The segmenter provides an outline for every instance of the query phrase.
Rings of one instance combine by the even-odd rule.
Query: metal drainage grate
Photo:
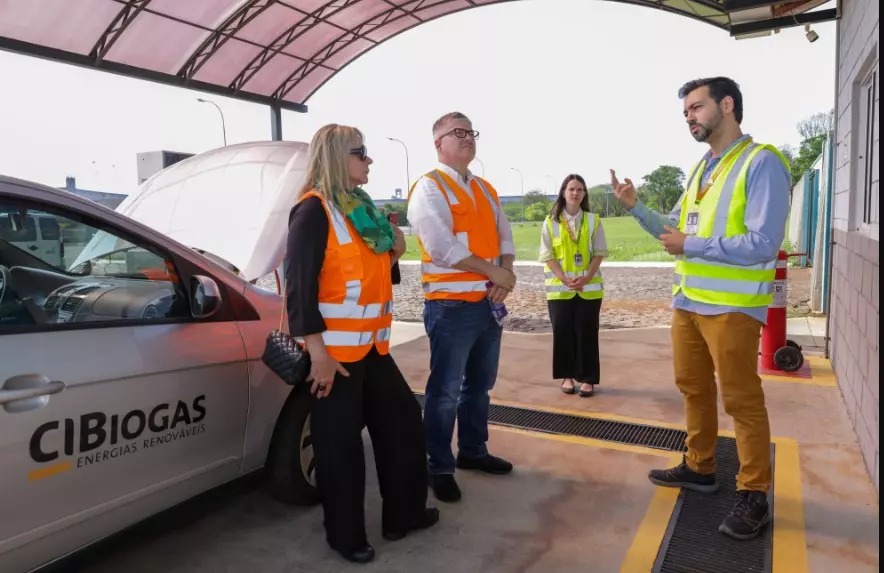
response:
[[[773,523],[769,524],[758,538],[747,541],[737,541],[720,534],[717,527],[732,508],[735,500],[735,477],[740,469],[734,438],[720,437],[717,442],[716,454],[717,476],[720,486],[716,493],[710,495],[683,489],[680,493],[665,536],[659,550],[653,573],[770,573]],[[545,412],[525,408],[492,404],[489,413],[489,423],[534,431],[583,437],[677,452],[687,451],[684,442],[687,432],[641,424],[604,420],[587,417]],[[422,408],[425,404],[425,394],[414,393]],[[769,495],[770,510],[773,515],[773,489]]]
[[[633,423],[605,420],[579,416],[539,411],[526,408],[492,404],[489,413],[489,423],[504,426],[556,434],[577,436],[676,452],[685,452],[684,441],[687,434],[683,431]],[[425,401],[425,395],[416,393],[415,396],[423,408]]]
[[[735,477],[740,469],[734,438],[718,438],[716,450],[717,477],[720,489],[714,494],[705,494],[688,490],[681,491],[666,534],[660,548],[653,573],[765,573],[771,570],[771,557],[773,525],[769,524],[757,538],[745,541],[734,540],[719,533],[718,527],[722,520],[733,509],[736,488]],[[768,495],[771,513],[773,513],[773,490]]]

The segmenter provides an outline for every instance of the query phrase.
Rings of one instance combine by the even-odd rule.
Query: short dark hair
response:
[[[710,95],[719,105],[725,97],[729,96],[733,99],[734,105],[734,113],[737,123],[741,124],[743,117],[743,101],[742,94],[738,85],[734,80],[726,77],[715,77],[711,78],[704,78],[690,81],[684,84],[680,89],[678,93],[679,98],[683,99],[692,92],[701,87],[708,87]]]

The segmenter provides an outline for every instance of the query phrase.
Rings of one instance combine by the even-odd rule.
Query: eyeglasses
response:
[[[473,130],[469,130],[461,128],[456,128],[445,133],[438,138],[440,139],[450,135],[454,134],[457,138],[462,139],[466,138],[469,135],[472,139],[477,140],[479,137],[479,131]]]
[[[358,157],[362,161],[366,161],[368,158],[367,149],[365,145],[356,148],[350,149],[348,154]]]

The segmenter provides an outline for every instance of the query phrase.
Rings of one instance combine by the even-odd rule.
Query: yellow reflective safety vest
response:
[[[709,188],[700,198],[702,176],[706,168],[705,158],[694,168],[682,200],[679,230],[687,235],[705,238],[719,237],[728,238],[744,234],[748,231],[744,221],[747,198],[747,173],[752,160],[764,149],[776,154],[788,168],[788,161],[778,149],[772,145],[755,143],[751,138],[746,138],[723,156],[719,165],[706,184]],[[681,291],[689,299],[708,304],[743,308],[768,306],[773,302],[772,286],[775,275],[776,258],[753,265],[735,265],[703,258],[680,255],[676,261],[672,295],[676,295]]]
[[[595,232],[599,225],[600,215],[584,212],[582,218],[581,228],[576,241],[572,238],[566,224],[559,221],[553,221],[551,217],[547,216],[544,222],[552,239],[553,255],[560,265],[565,275],[570,278],[580,277],[588,274],[588,269],[592,255],[592,245]],[[546,296],[548,300],[565,300],[570,299],[577,295],[584,299],[590,300],[603,298],[603,281],[600,269],[585,287],[582,292],[573,291],[563,284],[552,272],[547,263],[544,268]]]

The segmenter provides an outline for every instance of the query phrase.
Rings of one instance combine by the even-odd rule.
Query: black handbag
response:
[[[311,364],[310,357],[304,345],[296,340],[289,334],[283,331],[283,325],[286,313],[286,300],[284,296],[279,328],[271,332],[266,339],[264,352],[262,356],[262,361],[287,384],[293,386],[303,383],[309,375]]]

